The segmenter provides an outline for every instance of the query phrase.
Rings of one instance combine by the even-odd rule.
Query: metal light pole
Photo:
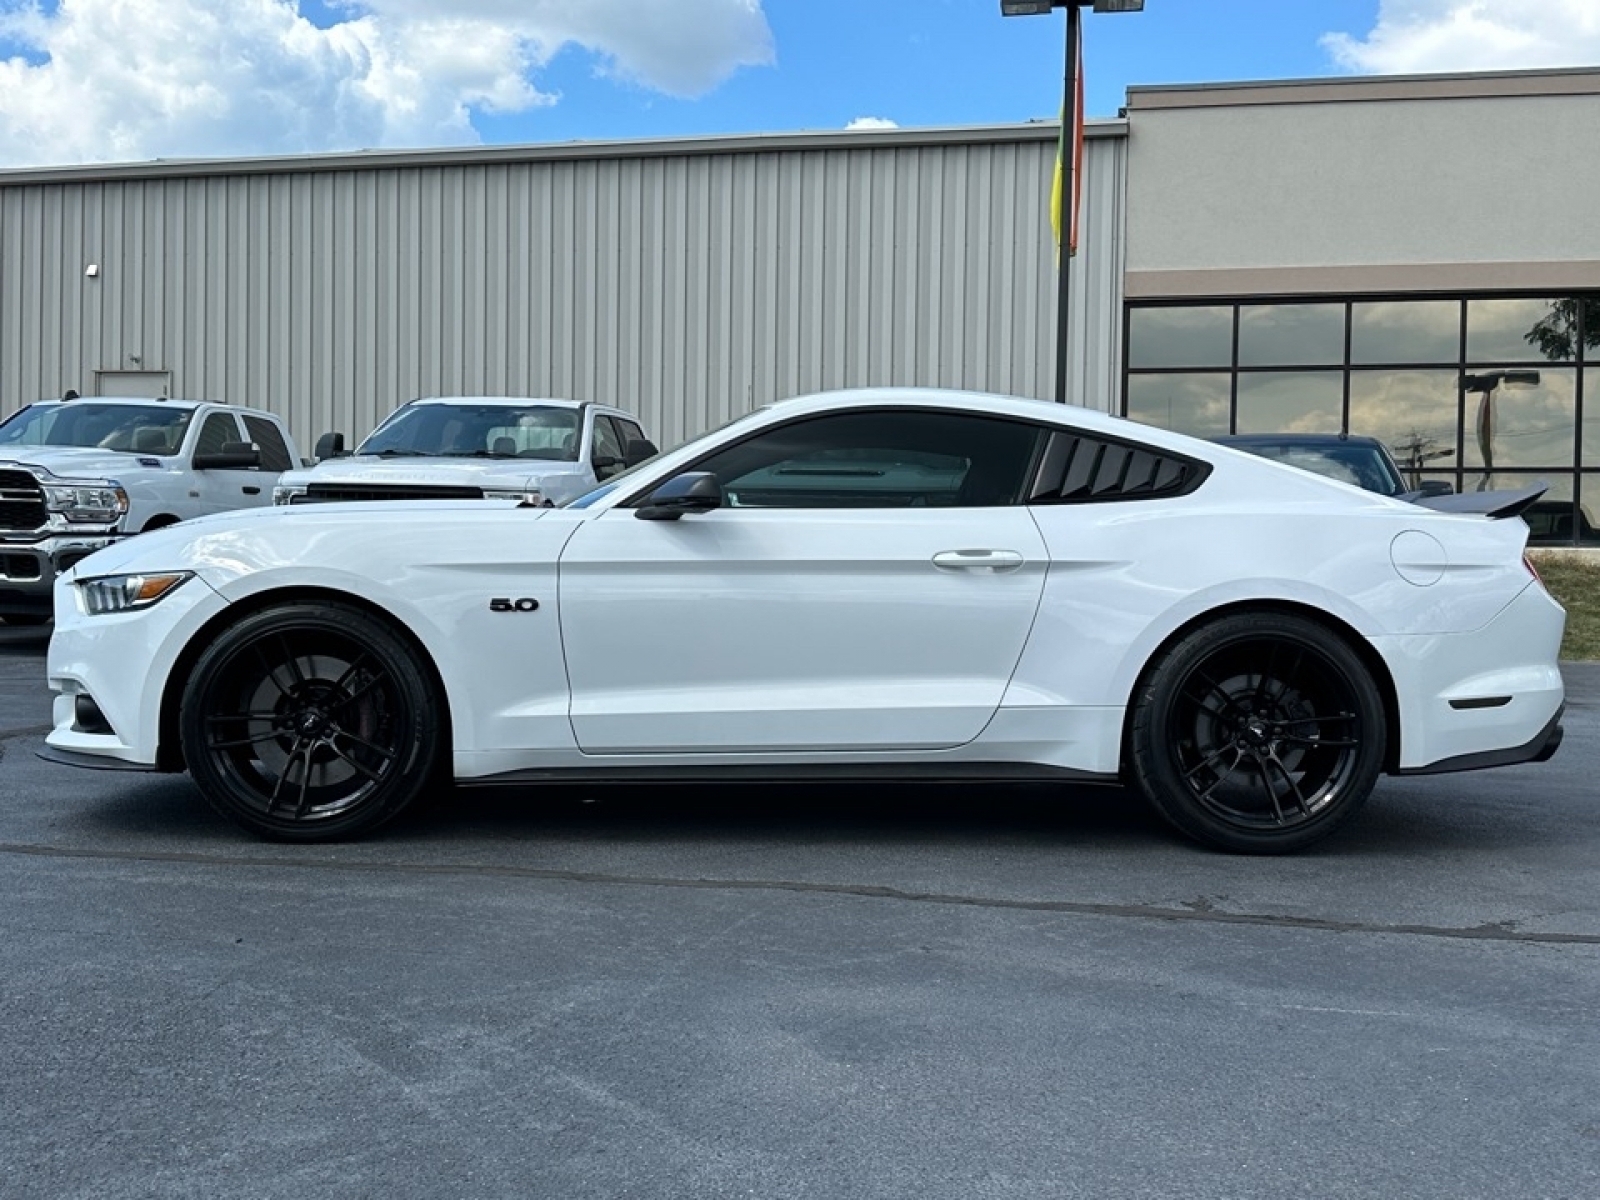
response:
[[[1145,0],[1000,0],[1002,16],[1048,15],[1055,8],[1066,8],[1067,21],[1060,152],[1065,158],[1064,168],[1073,174],[1063,187],[1063,223],[1065,227],[1058,252],[1058,268],[1055,401],[1066,404],[1068,396],[1070,281],[1072,227],[1076,216],[1076,195],[1081,182],[1077,179],[1076,134],[1080,116],[1077,110],[1078,73],[1081,33],[1081,8],[1092,6],[1095,12],[1141,12]]]

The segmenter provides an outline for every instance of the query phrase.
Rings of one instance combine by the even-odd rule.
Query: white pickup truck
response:
[[[54,578],[93,552],[124,537],[196,516],[269,503],[279,474],[302,461],[283,420],[272,414],[213,402],[96,397],[44,401],[29,405],[0,423],[0,617],[10,624],[38,624],[50,619]]]
[[[603,481],[657,453],[635,417],[621,409],[573,400],[478,396],[416,399],[393,412],[362,442],[353,456],[343,455],[343,435],[331,432],[318,440],[316,467],[285,473],[273,495],[277,504],[414,499],[513,499],[535,505],[559,505],[590,491]]]

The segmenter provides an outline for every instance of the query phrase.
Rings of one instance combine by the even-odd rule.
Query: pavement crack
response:
[[[781,892],[920,904],[1173,923],[1250,926],[1295,931],[1381,935],[1520,944],[1600,946],[1600,934],[1528,931],[1515,928],[1512,922],[1455,927],[1229,911],[1168,905],[1002,898],[910,890],[888,886],[775,879],[687,878],[468,863],[420,864],[383,861],[292,861],[269,857],[138,850],[105,850],[0,842],[0,854],[24,857],[178,864],[211,867],[280,869],[444,877],[509,878],[593,885],[692,890]]]

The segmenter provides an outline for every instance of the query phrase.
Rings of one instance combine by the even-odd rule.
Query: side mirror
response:
[[[196,453],[192,463],[194,470],[251,469],[258,469],[261,464],[261,455],[259,449],[251,443],[237,442],[224,443],[220,452],[202,455]]]
[[[625,465],[630,468],[651,458],[659,453],[658,449],[654,443],[646,438],[628,439],[625,454]]]
[[[634,515],[643,520],[677,520],[686,514],[707,512],[722,506],[723,494],[720,482],[715,474],[707,472],[689,472],[669,479],[654,490]]]
[[[342,432],[327,432],[319,437],[315,446],[315,458],[319,460],[340,457],[345,453],[345,439]]]
[[[1454,490],[1452,483],[1442,480],[1430,479],[1421,481],[1418,490],[1419,494],[1425,497],[1447,495],[1453,494]]]

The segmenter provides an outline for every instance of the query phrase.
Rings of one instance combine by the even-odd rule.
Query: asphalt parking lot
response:
[[[370,841],[304,849],[254,842],[211,813],[186,779],[77,771],[35,758],[49,714],[41,633],[0,627],[0,1195],[11,1197],[954,1197],[1439,1197],[1594,1197],[1600,1179],[1600,665],[1571,667],[1566,745],[1549,764],[1469,775],[1384,782],[1356,825],[1311,855],[1266,861],[1219,856],[1177,841],[1122,792],[955,788],[624,789],[446,796]]]

